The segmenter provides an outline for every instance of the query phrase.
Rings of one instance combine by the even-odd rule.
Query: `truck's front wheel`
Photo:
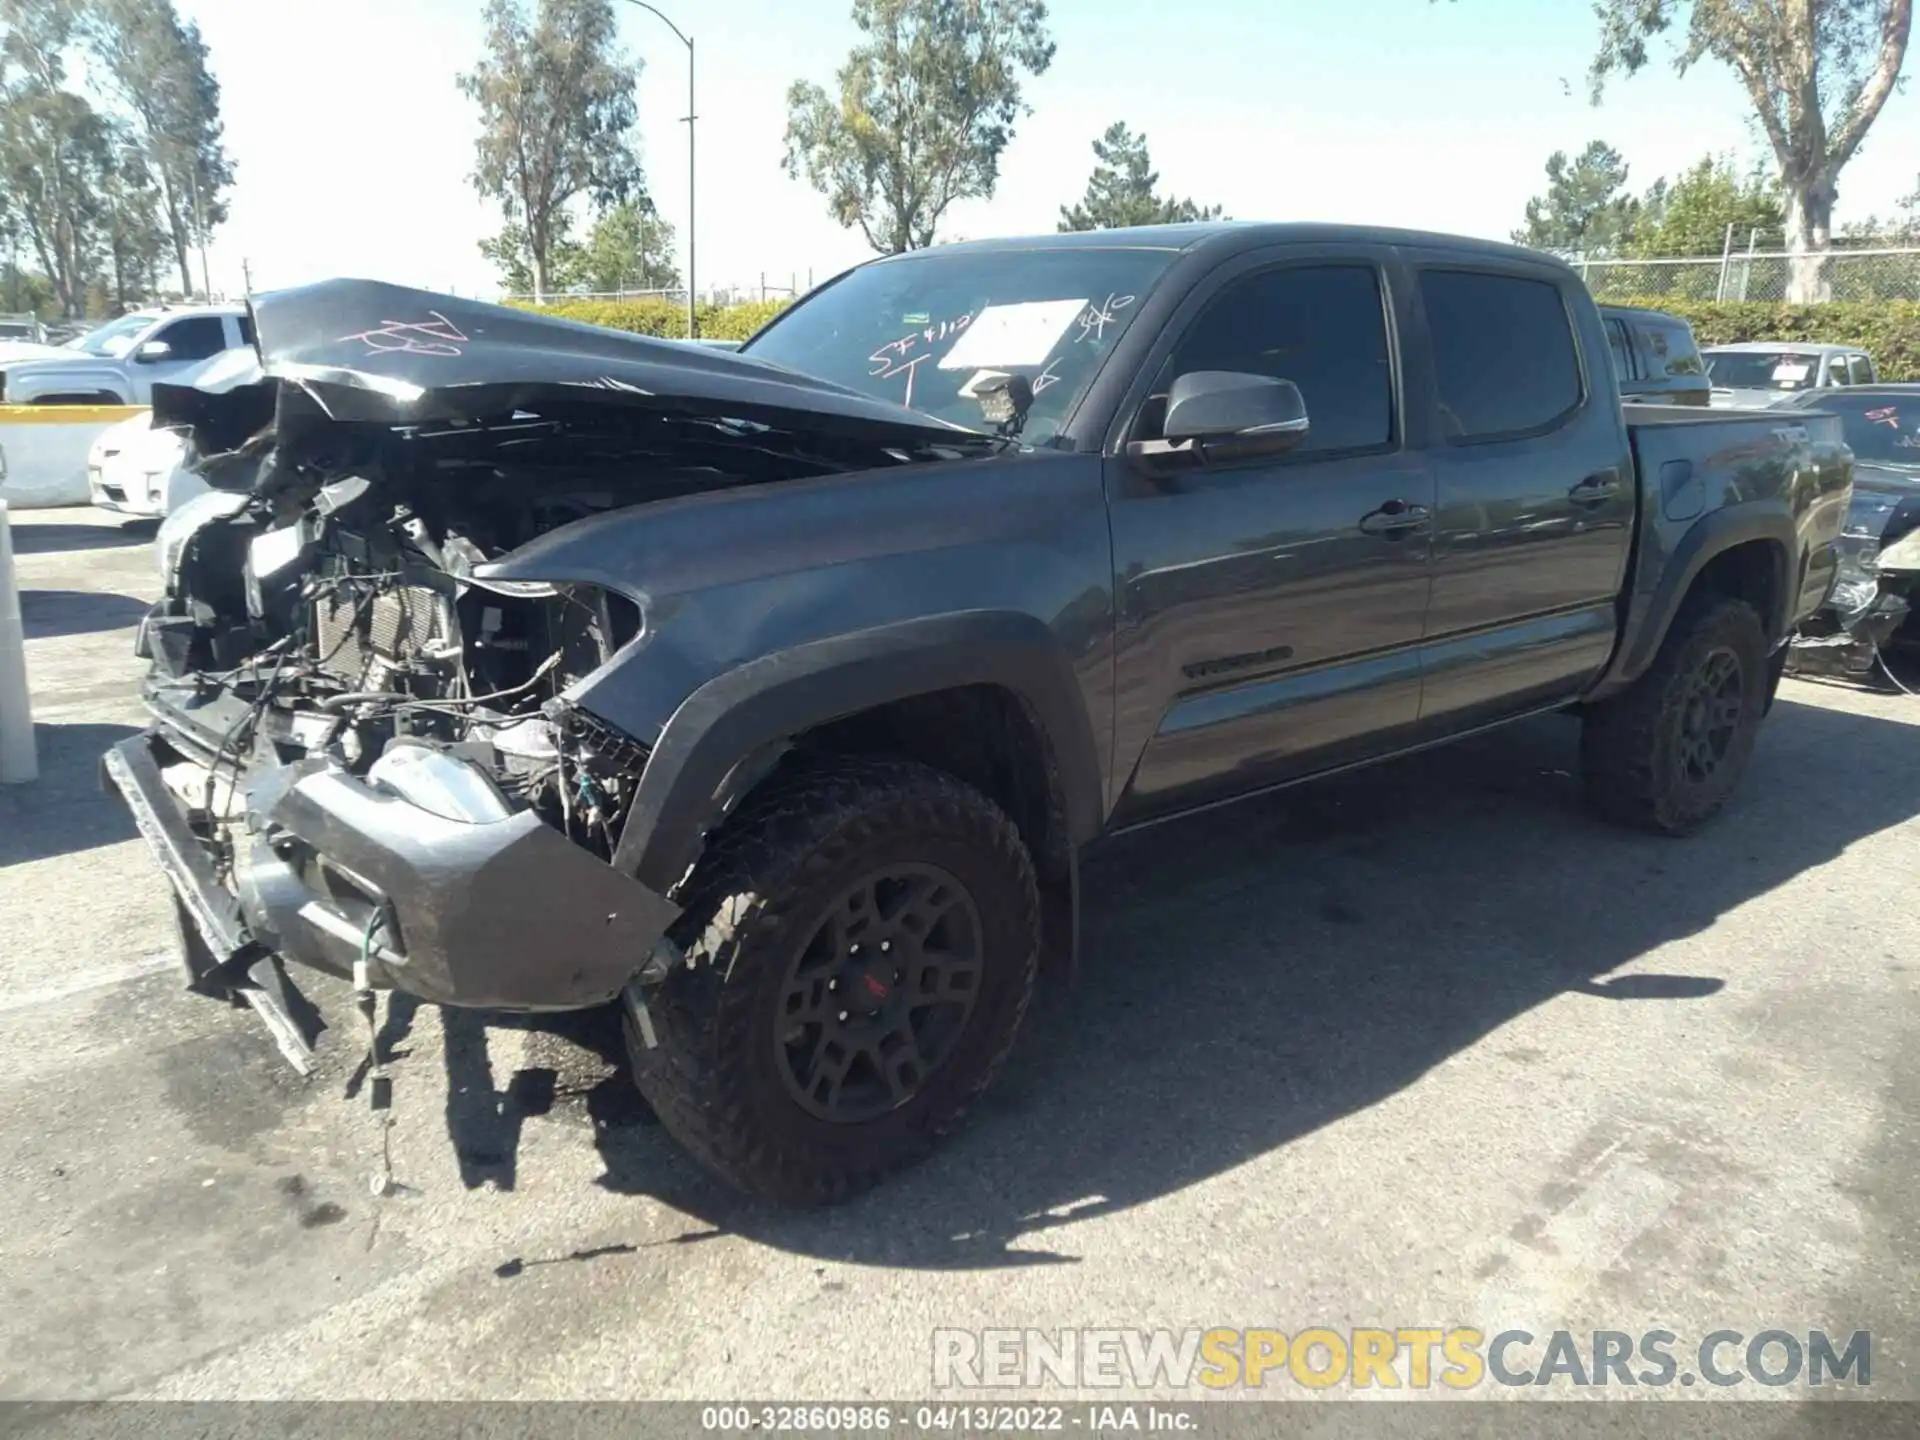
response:
[[[978,791],[935,769],[895,759],[839,758],[822,761],[752,797],[716,839],[694,880],[679,937],[691,962],[642,994],[646,1024],[629,1006],[627,1031],[638,1084],[667,1129],[710,1169],[744,1189],[790,1205],[841,1200],[927,1152],[957,1121],[1004,1060],[1033,990],[1039,934],[1037,889],[1030,859],[1009,817]]]
[[[1765,632],[1756,611],[1744,601],[1708,594],[1695,597],[1676,619],[1652,667],[1624,692],[1589,708],[1584,719],[1582,758],[1588,800],[1600,814],[1616,822],[1668,834],[1685,834],[1699,827],[1725,804],[1748,764],[1767,705],[1769,689]]]

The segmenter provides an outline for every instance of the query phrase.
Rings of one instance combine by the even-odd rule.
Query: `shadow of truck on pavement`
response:
[[[739,1199],[694,1171],[656,1124],[599,1130],[608,1187],[658,1196],[719,1227],[783,1249],[866,1264],[943,1268],[1029,1265],[1058,1259],[1030,1246],[1064,1206],[1077,1218],[1154,1201],[1385,1099],[1521,1013],[1568,991],[1595,996],[1594,1003],[1685,1004],[1741,982],[1741,975],[1608,974],[1837,856],[1855,842],[1920,814],[1920,733],[1909,725],[1782,700],[1770,720],[1747,783],[1718,823],[1684,841],[1618,831],[1591,818],[1578,802],[1576,723],[1554,716],[1116,841],[1088,858],[1081,976],[1075,986],[1046,985],[1006,1071],[953,1140],[929,1161],[836,1211],[787,1213]]]
[[[1920,814],[1916,727],[1783,699],[1766,729],[1748,782],[1716,824],[1682,842],[1620,831],[1590,818],[1578,800],[1576,724],[1555,716],[1120,839],[1088,855],[1081,976],[1074,986],[1045,983],[1010,1064],[961,1131],[933,1158],[844,1207],[786,1213],[736,1196],[695,1169],[631,1090],[612,1010],[550,1018],[468,1013],[446,1024],[444,1059],[450,1089],[445,1120],[466,1187],[511,1188],[524,1127],[583,1099],[612,1191],[657,1197],[716,1228],[793,1252],[872,1265],[957,1269],[1071,1262],[1034,1243],[1049,1226],[1162,1198],[1388,1098],[1518,1015],[1560,994],[1581,993],[1596,1003],[1683,1005],[1743,983],[1738,974],[1610,973],[1837,856],[1855,842]],[[530,1066],[496,1074],[486,1037],[508,1029],[530,1031]],[[400,999],[387,1038],[404,1039],[413,1011]],[[525,1255],[501,1271],[508,1278],[551,1257]],[[590,1078],[555,1088],[559,1069]]]
[[[23,625],[26,638],[32,640],[123,629],[136,625],[151,607],[136,597],[116,593],[70,590],[23,589],[20,595]]]

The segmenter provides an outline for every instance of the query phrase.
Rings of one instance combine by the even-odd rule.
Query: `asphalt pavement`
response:
[[[83,510],[15,517],[43,778],[0,791],[0,1320],[0,1398],[927,1398],[937,1329],[1450,1326],[1620,1332],[1872,1332],[1872,1396],[1917,1398],[1920,1354],[1920,1028],[1920,700],[1843,685],[1787,681],[1742,793],[1717,824],[1684,842],[1612,831],[1581,811],[1572,720],[1555,717],[1117,842],[1088,861],[1083,974],[1046,987],[1003,1079],[939,1156],[851,1205],[794,1215],[733,1198],[683,1159],[631,1090],[608,1016],[542,1022],[390,1006],[395,1102],[386,1135],[355,1074],[359,1043],[338,990],[315,989],[331,1023],[314,1078],[295,1076],[251,1013],[184,993],[172,968],[166,891],[129,822],[98,787],[98,753],[141,723],[130,627],[157,588],[149,534]],[[372,1193],[384,1138],[398,1189]],[[1779,1397],[1748,1382],[1717,1395]]]

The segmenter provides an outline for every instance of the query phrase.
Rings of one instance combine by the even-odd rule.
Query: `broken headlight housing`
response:
[[[156,534],[155,553],[162,585],[171,594],[180,563],[187,545],[199,531],[211,524],[230,519],[244,511],[248,503],[247,495],[229,491],[208,491],[186,501],[164,519]]]

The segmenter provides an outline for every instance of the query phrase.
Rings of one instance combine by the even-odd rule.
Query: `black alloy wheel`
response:
[[[931,767],[891,756],[815,756],[762,783],[713,839],[689,883],[674,936],[687,959],[656,984],[628,994],[628,1039],[637,1082],[665,1127],[706,1167],[738,1187],[789,1205],[842,1201],[925,1155],[955,1126],[1004,1062],[1034,989],[1040,934],[1038,888],[1032,859],[1012,818],[980,790]]]
[[[1745,711],[1745,684],[1740,659],[1732,649],[1723,647],[1709,652],[1694,675],[1683,705],[1678,743],[1678,758],[1688,780],[1695,784],[1705,784],[1728,757]]]
[[[778,1024],[781,1073],[789,1093],[806,1112],[832,1123],[861,1123],[909,1101],[951,1055],[978,999],[983,962],[982,929],[974,899],[954,876],[934,865],[892,865],[863,877],[832,904],[787,969]]]

